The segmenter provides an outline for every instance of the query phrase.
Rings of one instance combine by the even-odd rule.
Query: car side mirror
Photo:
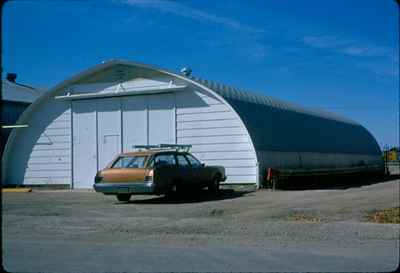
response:
[[[205,163],[201,163],[201,167],[205,167]]]

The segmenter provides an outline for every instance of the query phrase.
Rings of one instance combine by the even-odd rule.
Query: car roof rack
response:
[[[181,151],[188,152],[192,146],[193,145],[187,144],[160,144],[156,145],[134,145],[135,150],[136,149],[143,150],[154,150],[152,149],[161,150],[168,150]]]

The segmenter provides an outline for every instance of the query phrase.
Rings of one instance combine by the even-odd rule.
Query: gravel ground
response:
[[[9,271],[51,271],[55,272],[98,271],[108,272],[115,271],[385,271],[395,270],[399,261],[399,225],[368,223],[365,217],[369,212],[399,206],[399,179],[384,182],[342,189],[275,191],[264,190],[252,191],[225,189],[218,198],[209,195],[205,192],[182,199],[169,199],[153,196],[134,196],[129,203],[120,203],[112,196],[107,196],[90,191],[71,191],[67,190],[49,191],[44,190],[27,193],[3,193],[3,263]]]

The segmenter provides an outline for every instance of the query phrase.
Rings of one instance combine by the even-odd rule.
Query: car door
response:
[[[178,178],[177,176],[179,175],[178,168],[175,157],[173,153],[161,153],[163,154],[159,154],[155,155],[152,165],[153,163],[155,170],[155,179],[159,184],[160,189],[164,190],[169,188],[170,185],[171,187],[171,183]]]
[[[181,177],[182,177],[183,182],[187,185],[191,185],[195,184],[195,181],[193,180],[193,176],[191,167],[189,162],[183,154],[178,153],[176,154],[176,158],[178,165],[178,172],[179,172]]]
[[[198,185],[205,185],[207,182],[207,174],[203,164],[193,156],[190,154],[187,153],[183,156],[189,161],[190,165],[190,174],[194,182]]]

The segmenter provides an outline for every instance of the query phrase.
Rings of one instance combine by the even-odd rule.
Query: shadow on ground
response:
[[[355,188],[375,184],[384,183],[389,181],[398,180],[400,179],[400,174],[394,175],[389,175],[382,177],[378,177],[374,176],[368,177],[363,176],[347,177],[323,178],[307,178],[285,181],[279,183],[276,188],[278,190],[317,190],[321,189],[328,190],[343,190],[351,188]]]
[[[129,202],[119,203],[115,203],[119,205],[140,204],[173,204],[192,203],[196,203],[214,201],[238,198],[247,194],[252,191],[236,191],[233,189],[221,189],[218,194],[210,193],[206,190],[187,192],[177,195],[165,196],[161,196],[153,198],[149,197],[148,199],[135,200],[134,194]]]

